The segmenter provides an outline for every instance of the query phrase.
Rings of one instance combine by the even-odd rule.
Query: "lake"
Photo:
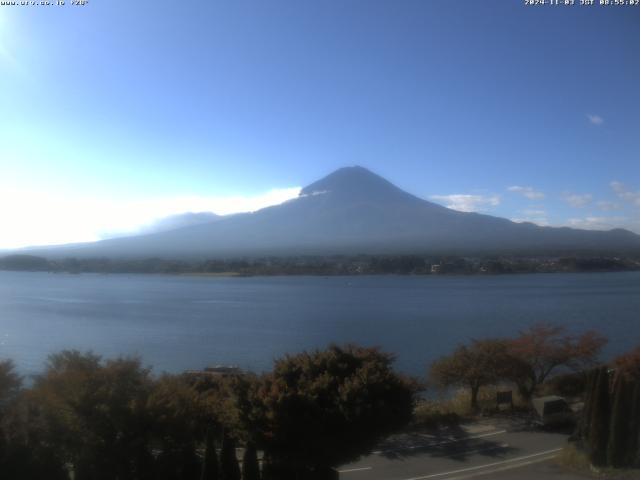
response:
[[[235,364],[258,372],[270,369],[274,358],[306,349],[325,346],[330,342],[378,345],[397,355],[397,367],[406,373],[423,376],[430,361],[472,338],[511,335],[540,320],[564,324],[571,332],[596,329],[610,338],[603,356],[608,357],[640,344],[640,272],[573,274],[536,274],[493,276],[402,276],[217,278],[192,276],[64,274],[0,272],[0,358],[13,358],[22,374],[40,372],[49,353],[70,348],[94,351],[106,356],[138,354],[155,372],[199,369],[212,364]]]

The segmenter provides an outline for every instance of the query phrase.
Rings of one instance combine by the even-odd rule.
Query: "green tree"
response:
[[[264,377],[257,392],[259,402],[262,406],[263,420],[255,423],[263,428],[259,436],[262,445],[271,461],[270,470],[286,469],[301,478],[312,478],[315,474],[354,459],[370,451],[380,439],[406,425],[412,417],[415,395],[417,391],[416,383],[395,373],[392,368],[393,357],[374,348],[364,348],[351,345],[343,347],[332,345],[328,349],[286,356],[276,361],[273,373]],[[280,478],[288,476],[285,472],[279,472]]]
[[[502,377],[509,360],[507,356],[507,342],[499,339],[473,340],[469,346],[464,345],[457,348],[451,355],[439,358],[430,367],[430,378],[438,385],[442,387],[461,386],[470,389],[470,406],[473,412],[478,410],[478,395],[481,387],[494,384]]]

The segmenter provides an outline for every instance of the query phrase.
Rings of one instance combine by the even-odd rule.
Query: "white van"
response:
[[[567,424],[575,422],[575,418],[574,414],[566,400],[562,397],[558,396],[547,396],[533,399],[533,406],[537,415],[539,423],[545,426],[549,426]]]

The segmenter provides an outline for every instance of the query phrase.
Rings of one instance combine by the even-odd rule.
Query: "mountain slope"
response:
[[[621,229],[606,232],[544,227],[526,223],[515,223],[505,219],[474,213],[458,212],[413,196],[380,177],[361,167],[347,167],[339,170],[304,188],[296,199],[252,213],[240,214],[200,224],[142,236],[106,240],[98,243],[74,245],[53,249],[34,249],[34,253],[47,256],[166,257],[176,258],[257,255],[436,252],[441,253],[467,253],[500,252],[540,253],[585,251],[594,252],[615,252],[640,251],[640,236]]]
[[[162,218],[152,223],[141,228],[140,234],[149,234],[163,232],[212,222],[220,219],[223,217],[210,212],[200,212],[196,213],[191,212],[187,213],[174,215]]]

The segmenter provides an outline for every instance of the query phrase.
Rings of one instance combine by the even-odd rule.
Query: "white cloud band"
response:
[[[448,208],[455,210],[466,212],[482,211],[487,209],[487,207],[492,207],[500,204],[500,197],[497,195],[481,195],[459,194],[452,194],[448,195],[433,195],[430,198],[443,203]]]
[[[507,188],[508,192],[518,193],[531,200],[540,200],[545,198],[545,194],[539,191],[536,191],[533,187],[527,186],[519,186],[511,186]]]

